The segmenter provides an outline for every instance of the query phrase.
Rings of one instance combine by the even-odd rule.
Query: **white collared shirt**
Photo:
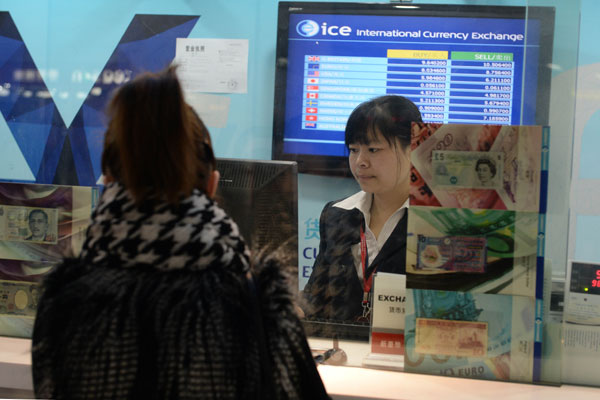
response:
[[[389,217],[380,231],[378,239],[374,234],[369,227],[370,219],[370,212],[373,196],[374,195],[361,191],[333,205],[332,206],[348,210],[357,209],[364,215],[366,228],[365,231],[365,236],[369,263],[371,263],[377,256],[395,228],[404,215],[409,204],[408,200]],[[360,281],[363,282],[363,276],[361,259],[360,242],[351,246],[351,251],[353,256],[355,268]],[[356,229],[361,229],[357,226]]]

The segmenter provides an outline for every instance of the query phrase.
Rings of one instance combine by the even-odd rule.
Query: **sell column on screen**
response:
[[[510,116],[512,105],[514,86],[514,62],[512,53],[455,52],[451,53],[452,62],[450,95],[449,99],[450,109],[449,122],[458,123],[480,123],[511,124]]]

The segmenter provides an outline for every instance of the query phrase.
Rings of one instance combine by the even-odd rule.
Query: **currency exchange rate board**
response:
[[[375,96],[390,94],[402,95],[413,101],[419,108],[425,121],[445,123],[510,124],[515,95],[515,64],[512,53],[476,52],[389,49],[386,57],[361,57],[326,55],[306,55],[304,65],[304,85],[302,95],[302,128],[337,131],[344,131],[346,121],[352,109],[362,102]]]

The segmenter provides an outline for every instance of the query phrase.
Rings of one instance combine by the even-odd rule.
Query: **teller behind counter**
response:
[[[374,272],[405,274],[407,222],[407,211],[410,180],[410,160],[411,122],[422,122],[419,110],[410,100],[401,96],[387,95],[372,99],[357,106],[350,115],[345,130],[345,143],[349,151],[349,165],[352,173],[362,190],[352,196],[327,203],[320,215],[320,237],[319,252],[314,264],[312,273],[301,295],[301,306],[305,315],[305,327],[308,335],[325,336],[336,336],[349,339],[368,340],[371,311],[371,291]]]

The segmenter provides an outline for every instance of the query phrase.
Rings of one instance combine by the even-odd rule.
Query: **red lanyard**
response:
[[[371,288],[373,279],[374,270],[367,279],[368,260],[366,240],[364,230],[361,224],[360,231],[360,240],[361,260],[363,276],[363,291],[364,289],[363,303],[368,302],[368,294]]]
[[[363,275],[363,298],[361,303],[363,310],[362,315],[357,318],[358,321],[365,322],[369,322],[370,318],[371,305],[370,302],[370,292],[373,280],[374,269],[367,280],[368,259],[367,248],[365,236],[363,228],[361,224],[360,231],[360,238],[361,260]]]

